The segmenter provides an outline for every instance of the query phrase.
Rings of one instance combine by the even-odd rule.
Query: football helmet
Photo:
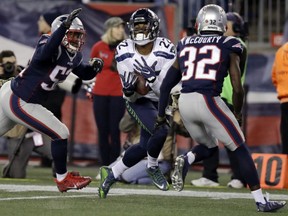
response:
[[[158,37],[159,33],[159,28],[160,20],[156,14],[151,10],[147,8],[141,8],[134,12],[131,16],[128,25],[130,38],[137,44],[140,45],[145,45],[150,42],[153,41]],[[144,24],[143,26],[137,25],[139,24]]]
[[[224,9],[217,5],[213,4],[209,4],[209,5],[204,6],[199,12],[196,19],[196,27],[198,34],[201,34],[201,32],[218,32],[223,34],[226,30],[227,18]]]
[[[82,22],[77,16],[72,22],[69,28],[70,29],[67,29],[66,33],[62,41],[62,45],[66,47],[66,48],[70,53],[74,53],[81,50],[81,48],[83,45],[85,41],[85,30]],[[56,18],[51,25],[51,33],[55,32],[66,18],[68,17],[68,14],[64,15],[62,15]]]
[[[238,13],[234,12],[228,12],[227,14],[226,12],[227,21],[231,21],[233,23],[232,28],[235,33],[242,33],[244,30],[244,22],[242,18]]]

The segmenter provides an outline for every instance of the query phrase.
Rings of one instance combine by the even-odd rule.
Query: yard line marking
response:
[[[179,192],[172,190],[166,191],[162,191],[155,189],[145,189],[115,188],[111,188],[108,196],[138,195],[146,195],[169,196],[196,197],[208,198],[215,199],[252,199],[252,196],[249,191],[241,193],[237,192],[217,192],[213,191],[209,192],[205,191],[198,191],[186,190]],[[0,190],[4,191],[13,192],[43,191],[55,192],[59,192],[56,186],[25,185],[5,184],[0,184]],[[61,197],[62,198],[86,197],[97,197],[98,192],[98,188],[87,187],[81,190],[72,190],[64,195],[58,196],[39,196],[29,197],[29,199],[36,199],[40,198],[44,199],[57,198]],[[280,194],[270,194],[270,199],[281,200],[288,200],[288,195]],[[1,197],[0,201],[22,199],[27,199],[27,197],[23,198],[24,197],[5,198]],[[86,195],[67,195],[70,193],[86,193]],[[94,195],[87,195],[92,194]]]
[[[69,195],[67,196],[40,196],[24,197],[14,197],[4,198],[0,198],[0,201],[4,201],[21,200],[26,200],[30,199],[28,200],[41,199],[53,199],[57,198],[55,199],[64,198],[71,198],[88,197],[95,197],[92,195]]]

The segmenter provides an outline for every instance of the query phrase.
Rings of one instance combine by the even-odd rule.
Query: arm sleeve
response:
[[[73,73],[79,77],[80,79],[85,80],[89,80],[93,79],[96,75],[97,73],[93,68],[93,67],[88,64],[84,64],[82,60],[81,62],[73,71]]]
[[[57,53],[58,47],[60,46],[67,29],[62,25],[60,25],[58,29],[50,36],[46,35],[43,35],[40,39],[38,43],[38,47],[37,52],[39,52],[42,59],[45,59],[50,58]]]
[[[272,82],[275,87],[277,87],[277,73],[276,75],[277,67],[277,54],[276,52],[275,58],[272,69],[272,75],[271,79],[272,77]]]
[[[160,90],[161,94],[160,94],[158,111],[158,115],[161,117],[165,116],[165,111],[169,101],[169,96],[172,88],[179,83],[182,77],[182,76],[179,69],[178,69],[173,66],[168,70],[168,71],[161,85]]]

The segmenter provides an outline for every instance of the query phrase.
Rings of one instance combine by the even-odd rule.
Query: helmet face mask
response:
[[[62,44],[66,47],[68,51],[73,53],[74,52],[80,51],[82,47],[85,42],[85,32],[77,30],[71,30],[69,29],[66,33],[65,37],[63,39]]]
[[[220,6],[212,4],[211,4],[204,6],[199,12],[196,19],[196,28],[198,32],[198,34],[202,34],[206,32],[214,32],[223,34],[226,30],[227,20],[225,11]]]
[[[153,41],[158,37],[159,33],[159,26],[160,20],[156,14],[154,12],[147,8],[141,8],[134,12],[130,18],[128,25],[129,29],[129,33],[130,37],[136,44],[141,45],[145,45],[148,43]]]
[[[62,41],[62,45],[71,53],[75,53],[81,50],[82,47],[85,42],[85,37],[86,35],[84,27],[81,20],[77,17],[73,20],[73,21],[69,29],[67,29],[66,33]],[[52,33],[57,30],[62,23],[66,19],[68,15],[61,15],[55,19],[51,25],[51,31]]]

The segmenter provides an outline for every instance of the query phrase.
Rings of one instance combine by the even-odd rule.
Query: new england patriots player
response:
[[[100,172],[101,178],[99,190],[99,198],[106,198],[108,192],[111,186],[115,183],[117,178],[127,169],[138,163],[143,158],[148,157],[148,164],[147,171],[156,187],[164,191],[169,189],[169,184],[159,168],[157,159],[165,141],[168,130],[168,125],[166,124],[153,135],[154,124],[157,115],[159,92],[161,83],[167,71],[173,63],[176,57],[174,45],[167,39],[162,37],[158,37],[160,20],[154,12],[146,8],[141,8],[134,12],[130,18],[129,23],[130,39],[125,40],[117,46],[115,58],[117,63],[117,68],[122,81],[123,91],[127,109],[130,115],[138,122],[141,127],[141,132],[140,143],[132,146],[128,148],[122,160],[118,161],[111,169],[107,167],[101,167]],[[139,75],[144,77],[151,90],[144,96],[137,93],[135,84]]]
[[[54,89],[57,84],[64,81],[68,75],[72,72],[84,80],[89,80],[102,70],[103,63],[101,59],[94,59],[90,60],[90,64],[84,64],[80,49],[84,42],[85,31],[81,20],[77,17],[81,10],[81,7],[66,15],[59,16],[52,22],[52,34],[41,36],[29,65],[13,80],[5,83],[1,89],[0,94],[0,137],[18,123],[23,125],[35,131],[48,135],[51,139],[51,151],[55,165],[56,177],[55,181],[60,192],[64,192],[71,189],[80,189],[88,185],[91,181],[90,177],[81,177],[78,172],[67,172],[66,162],[67,158],[67,140],[69,136],[69,131],[67,127],[49,111],[41,105],[46,99],[50,91]]]
[[[217,140],[221,141],[225,146],[231,150],[233,155],[237,160],[241,169],[243,177],[249,186],[256,203],[258,211],[265,212],[274,211],[283,207],[287,203],[284,201],[269,201],[263,196],[256,168],[245,143],[245,139],[238,123],[236,119],[240,119],[244,93],[241,83],[241,73],[239,67],[239,56],[243,49],[240,41],[236,38],[223,36],[223,34],[226,30],[226,15],[223,9],[216,5],[211,4],[203,7],[199,12],[196,21],[196,27],[198,31],[198,35],[187,37],[178,42],[177,51],[177,59],[168,71],[166,76],[163,81],[160,89],[159,110],[156,126],[165,123],[165,108],[168,103],[169,92],[181,79],[182,83],[182,88],[179,100],[179,109],[183,122],[191,137],[199,144],[185,154],[177,157],[175,164],[175,169],[172,174],[172,184],[175,190],[180,191],[183,189],[186,175],[190,164],[198,162],[210,156],[217,147]],[[228,73],[228,69],[233,89],[233,98],[234,112],[233,114],[220,97],[220,95],[224,79]]]

